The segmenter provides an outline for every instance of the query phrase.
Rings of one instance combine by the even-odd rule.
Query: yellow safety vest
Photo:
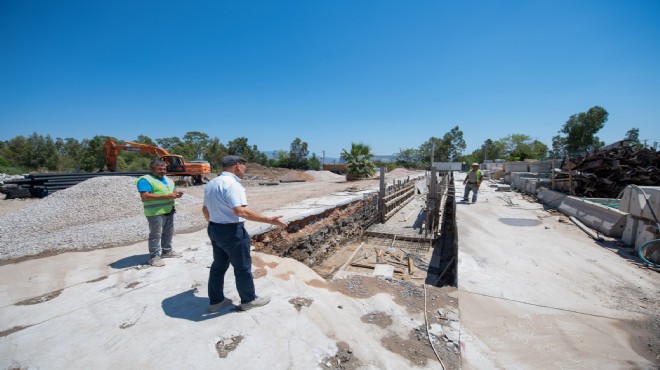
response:
[[[145,216],[154,216],[166,214],[172,211],[174,204],[174,199],[159,199],[157,200],[143,200],[144,212]],[[166,177],[165,177],[167,185],[163,184],[160,180],[151,175],[144,175],[136,180],[136,183],[142,179],[148,180],[152,188],[152,194],[169,194],[173,192],[175,186],[172,180]]]

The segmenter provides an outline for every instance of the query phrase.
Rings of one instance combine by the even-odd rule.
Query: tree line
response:
[[[429,167],[432,158],[434,162],[450,162],[481,163],[485,160],[501,159],[507,161],[521,161],[529,159],[545,160],[550,159],[561,159],[567,155],[573,158],[582,156],[588,152],[596,150],[606,145],[596,135],[604,126],[609,114],[605,109],[599,106],[594,106],[586,112],[578,113],[571,116],[552,139],[552,148],[545,144],[525,134],[512,134],[496,140],[486,139],[479,149],[467,154],[463,154],[466,147],[462,132],[457,125],[441,137],[432,137],[417,148],[401,149],[396,156],[396,163],[402,166],[420,168]],[[643,147],[639,139],[639,128],[632,128],[626,132],[622,139],[637,150]]]
[[[72,138],[53,138],[49,135],[44,136],[35,132],[27,137],[21,135],[6,141],[0,141],[0,172],[10,174],[19,174],[31,172],[95,172],[105,170],[105,144],[108,139],[112,139],[119,145],[126,143],[111,136],[97,135],[90,139],[79,140]],[[227,155],[239,155],[254,163],[272,167],[280,167],[304,170],[319,170],[321,166],[320,160],[313,154],[309,155],[308,144],[299,138],[294,139],[288,151],[282,150],[276,152],[274,158],[270,158],[258,149],[257,145],[250,145],[247,138],[241,137],[231,140],[224,144],[217,138],[198,131],[186,132],[183,138],[171,137],[153,139],[141,134],[133,141],[162,148],[173,154],[181,155],[187,160],[207,160],[214,169],[221,169],[221,159]],[[117,171],[125,172],[146,171],[153,156],[145,153],[122,151],[117,161]]]
[[[428,168],[431,162],[482,162],[489,159],[516,161],[531,159],[563,158],[566,154],[575,157],[606,145],[595,135],[603,128],[609,114],[603,107],[595,106],[587,111],[572,115],[553,138],[551,147],[525,134],[512,134],[496,140],[486,139],[480,148],[464,155],[466,147],[462,132],[457,124],[441,137],[432,137],[416,148],[401,149],[394,157],[394,162],[386,163],[371,160],[374,156],[369,145],[362,143],[352,143],[350,149],[342,149],[341,159],[346,163],[352,177],[367,177],[374,173],[376,167]],[[0,173],[17,174],[32,172],[94,172],[104,170],[105,164],[104,144],[109,137],[119,144],[124,143],[113,137],[98,135],[90,139],[53,138],[49,135],[44,136],[35,132],[27,137],[21,136],[5,141],[0,141]],[[173,154],[181,155],[188,160],[205,160],[211,163],[212,168],[219,170],[222,158],[227,155],[239,155],[251,162],[267,166],[306,170],[321,170],[321,163],[314,153],[310,156],[307,143],[298,138],[293,139],[288,150],[278,150],[271,159],[255,145],[250,145],[247,138],[241,137],[231,140],[224,144],[216,137],[197,131],[186,132],[182,138],[170,137],[153,139],[141,134],[133,141],[163,148]],[[123,152],[118,158],[117,169],[122,172],[145,171],[153,157],[147,154],[134,152]],[[630,145],[641,148],[638,128],[633,128],[626,132],[624,139],[629,141]]]

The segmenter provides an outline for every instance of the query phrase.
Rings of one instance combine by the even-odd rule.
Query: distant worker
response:
[[[472,191],[472,203],[475,203],[477,200],[478,191],[482,181],[483,176],[479,168],[479,163],[473,163],[469,172],[468,172],[464,182],[465,187],[463,199],[464,202],[468,202],[469,192]]]
[[[181,197],[183,193],[176,191],[174,182],[165,176],[167,163],[161,160],[153,160],[150,165],[150,170],[151,174],[145,175],[136,180],[137,188],[140,194],[144,209],[144,213],[147,218],[150,232],[149,233],[148,245],[150,254],[149,264],[156,267],[163,267],[165,264],[162,258],[178,258],[182,255],[174,251],[172,247],[172,241],[174,233],[174,215],[175,211],[174,200]]]
[[[230,155],[223,158],[222,162],[223,172],[207,184],[204,190],[204,200],[203,213],[208,223],[207,231],[212,244],[214,260],[210,269],[208,287],[208,293],[210,302],[209,311],[215,312],[232,304],[231,300],[224,296],[224,276],[231,263],[234,270],[236,288],[241,301],[240,308],[246,310],[268,304],[271,298],[267,296],[256,296],[252,271],[252,263],[250,253],[251,238],[244,226],[245,220],[267,223],[285,228],[286,224],[279,219],[283,216],[264,216],[248,208],[245,187],[240,183],[246,171],[246,160],[239,156]]]

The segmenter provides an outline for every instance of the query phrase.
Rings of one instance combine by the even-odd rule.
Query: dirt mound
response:
[[[312,181],[315,179],[303,171],[283,168],[269,167],[254,163],[247,163],[247,171],[245,177],[246,180],[252,180],[269,182],[290,181]]]

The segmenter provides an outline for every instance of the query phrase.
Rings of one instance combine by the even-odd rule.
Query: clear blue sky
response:
[[[609,120],[598,135],[607,144],[621,139],[630,128],[640,128],[640,140],[660,141],[660,0],[465,1],[426,0],[177,1],[84,1],[4,0],[0,2],[0,141],[34,133],[81,140],[102,134],[133,141],[139,134],[154,138],[182,136],[189,131],[201,131],[224,142],[243,136],[262,151],[287,150],[296,136],[309,143],[309,151],[334,157],[353,142],[369,144],[377,155],[393,154],[401,148],[416,148],[432,136],[440,137],[457,125],[462,129],[469,153],[488,139],[496,140],[511,134],[526,134],[551,146],[551,139],[571,115],[599,104],[609,112]]]

